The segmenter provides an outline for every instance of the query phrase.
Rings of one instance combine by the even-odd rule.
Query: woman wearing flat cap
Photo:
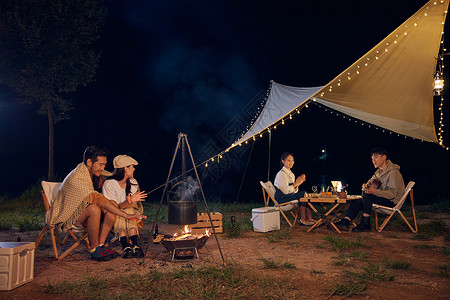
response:
[[[120,209],[127,213],[132,212],[142,214],[143,208],[141,203],[147,196],[144,191],[140,192],[138,184],[134,177],[135,166],[139,164],[135,159],[126,155],[119,155],[114,158],[113,163],[115,169],[112,175],[106,179],[103,185],[102,190],[103,195],[110,200],[116,201]],[[142,220],[127,220],[121,217],[117,217],[113,229],[118,236],[122,246],[122,257],[126,259],[136,257],[143,257],[144,254],[138,243],[138,236],[143,224]]]

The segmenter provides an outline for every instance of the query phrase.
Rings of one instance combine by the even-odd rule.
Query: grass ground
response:
[[[293,228],[283,226],[281,230],[262,234],[253,233],[250,218],[251,209],[261,204],[234,204],[212,203],[209,209],[223,213],[224,234],[219,237],[226,255],[226,266],[206,261],[170,266],[158,262],[143,270],[134,262],[113,261],[94,265],[89,261],[83,262],[83,249],[71,259],[56,264],[42,249],[50,249],[50,244],[44,238],[36,257],[39,287],[29,292],[37,299],[51,297],[62,299],[173,299],[181,297],[191,299],[265,299],[269,298],[298,299],[347,297],[360,298],[406,297],[416,299],[425,292],[437,298],[448,295],[450,259],[450,230],[447,223],[450,210],[447,201],[418,208],[419,234],[411,234],[400,218],[394,218],[383,233],[353,234],[336,234],[324,227],[307,234],[305,228],[297,226]],[[0,231],[14,237],[19,234],[35,236],[44,224],[44,209],[41,204],[40,189],[38,185],[15,199],[0,198]],[[3,299],[16,298],[23,290],[26,298],[26,286],[9,293],[0,294]],[[146,203],[145,210],[148,216],[154,216],[159,205]],[[167,207],[163,206],[157,223],[166,224]],[[76,279],[66,280],[67,273],[75,272],[78,268]],[[152,217],[144,225],[147,236]],[[236,228],[231,227],[231,215],[236,219]],[[54,272],[59,272],[57,278],[51,277]],[[214,244],[209,240],[213,252]],[[150,260],[157,262],[157,257]]]

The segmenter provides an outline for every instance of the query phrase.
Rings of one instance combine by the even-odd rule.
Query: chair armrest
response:
[[[373,204],[373,207],[377,209],[380,209],[378,208],[383,209],[393,210],[396,208],[394,207],[388,207],[376,204]]]
[[[277,205],[277,206],[281,206],[290,205],[296,204],[300,201],[296,200],[292,200],[292,201],[282,203]]]

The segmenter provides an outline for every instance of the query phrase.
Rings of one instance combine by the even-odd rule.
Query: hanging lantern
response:
[[[441,94],[443,91],[444,86],[443,71],[443,53],[436,58],[437,64],[436,69],[437,69],[434,75],[434,95],[437,96],[441,95]]]
[[[437,71],[434,76],[434,95],[437,96],[441,95],[442,92],[444,87],[444,80],[442,75],[443,74],[438,71]]]

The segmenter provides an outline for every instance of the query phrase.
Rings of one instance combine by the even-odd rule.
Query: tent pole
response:
[[[270,162],[271,152],[271,132],[272,132],[269,127],[269,140],[268,138],[269,142],[268,155],[268,166],[267,177],[267,181],[270,181],[270,166],[271,160]]]

